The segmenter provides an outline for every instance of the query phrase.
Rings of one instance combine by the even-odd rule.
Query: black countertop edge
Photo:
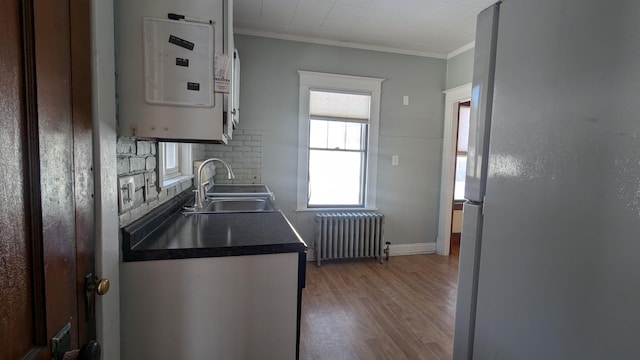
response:
[[[161,224],[171,217],[177,212],[181,210],[193,196],[192,191],[184,191],[162,204],[131,224],[121,229],[123,237],[123,249],[132,249],[158,228]]]
[[[126,262],[156,260],[166,260],[199,258],[212,257],[225,257],[232,256],[255,255],[273,254],[298,252],[299,253],[306,253],[307,247],[302,243],[298,244],[285,244],[263,245],[235,247],[213,248],[174,249],[151,250],[137,251],[133,250],[123,251],[123,261]]]

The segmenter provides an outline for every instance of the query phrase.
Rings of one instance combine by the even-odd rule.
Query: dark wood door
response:
[[[95,322],[86,310],[84,276],[94,268],[93,196],[89,22],[89,1],[55,1],[5,0],[0,15],[0,57],[0,150],[2,154],[2,167],[0,171],[0,310],[0,359],[51,359],[50,339],[67,324],[71,324],[70,347],[75,348],[95,337]]]

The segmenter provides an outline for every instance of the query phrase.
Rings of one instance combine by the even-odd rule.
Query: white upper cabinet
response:
[[[234,104],[238,102],[234,88],[234,78],[233,0],[116,0],[115,4],[118,123],[120,136],[158,139],[169,141],[227,143],[232,136]]]

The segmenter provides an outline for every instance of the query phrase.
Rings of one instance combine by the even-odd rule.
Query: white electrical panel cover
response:
[[[211,107],[215,106],[214,95],[214,29],[212,25],[181,21],[152,18],[145,17],[143,26],[144,40],[145,101],[149,103],[182,106]]]

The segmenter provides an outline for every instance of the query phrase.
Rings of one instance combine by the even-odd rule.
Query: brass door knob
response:
[[[99,279],[96,277],[94,282],[90,284],[87,290],[91,292],[95,291],[97,295],[105,295],[108,291],[110,286],[110,282],[108,278]]]

